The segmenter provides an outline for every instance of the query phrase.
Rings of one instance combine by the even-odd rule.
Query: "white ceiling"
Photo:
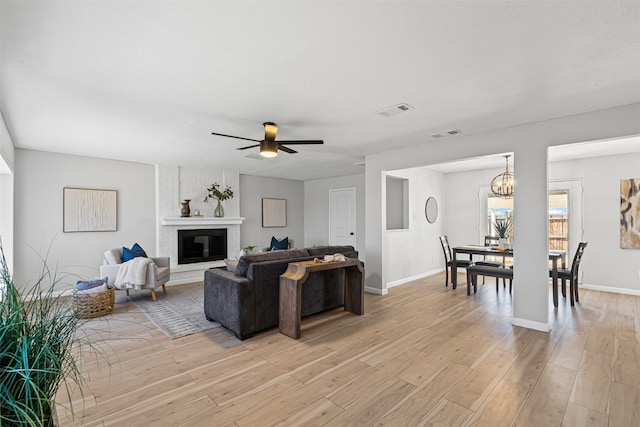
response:
[[[302,180],[358,173],[365,155],[401,147],[431,143],[431,135],[457,128],[468,134],[640,102],[640,2],[601,1],[466,1],[307,2],[189,1],[1,1],[0,5],[1,31],[0,108],[17,147],[148,163],[228,169],[242,173]],[[323,146],[295,146],[299,154],[281,154],[275,159],[259,161],[242,157],[249,152],[234,150],[245,142],[210,135],[212,131],[262,140],[264,120],[280,124],[279,139],[324,139]],[[403,102],[415,108],[394,117],[380,117],[375,111]]]

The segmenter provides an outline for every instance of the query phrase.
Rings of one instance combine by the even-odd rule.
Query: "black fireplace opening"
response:
[[[186,264],[222,260],[227,258],[227,229],[197,229],[195,230],[178,230],[178,264]]]

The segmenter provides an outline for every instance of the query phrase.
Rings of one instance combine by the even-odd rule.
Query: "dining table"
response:
[[[452,288],[455,289],[457,288],[457,258],[458,254],[468,254],[471,260],[474,255],[481,256],[506,257],[513,257],[513,249],[505,249],[494,246],[468,245],[452,247]],[[567,252],[563,250],[549,250],[548,254],[549,259],[552,263],[552,277],[553,299],[554,307],[558,307],[558,265],[560,261],[561,268],[566,268],[566,260]]]

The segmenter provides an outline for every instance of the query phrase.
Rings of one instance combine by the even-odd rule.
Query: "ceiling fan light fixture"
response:
[[[274,140],[265,140],[260,143],[260,155],[267,158],[272,158],[277,156],[278,155],[277,150],[277,142]],[[266,125],[265,128],[266,130]]]
[[[496,196],[500,198],[507,199],[513,198],[513,196],[515,185],[514,174],[509,171],[509,165],[508,160],[511,155],[505,155],[506,163],[506,167],[505,172],[502,173],[493,178],[491,182],[491,192]]]
[[[271,122],[264,122],[263,125],[265,129],[265,139],[271,141],[275,141],[277,135],[278,129],[277,125],[275,123]]]

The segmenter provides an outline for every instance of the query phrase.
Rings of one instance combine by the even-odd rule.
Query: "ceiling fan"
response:
[[[260,155],[270,158],[278,156],[277,149],[292,154],[297,153],[298,152],[284,145],[320,144],[324,144],[324,140],[301,140],[275,141],[278,130],[278,126],[272,122],[265,122],[263,125],[265,129],[265,135],[264,140],[259,140],[212,132],[212,135],[214,135],[257,142],[260,144],[258,144],[237,148],[239,150],[243,150],[258,147],[260,147]]]

